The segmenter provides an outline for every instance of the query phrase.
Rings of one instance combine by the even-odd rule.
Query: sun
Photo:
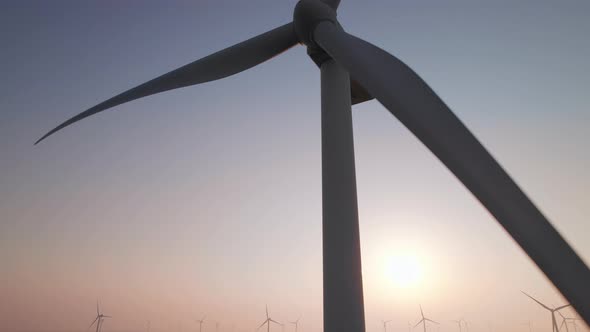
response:
[[[386,260],[385,268],[388,281],[389,279],[396,287],[403,288],[410,288],[418,285],[423,277],[423,269],[420,260],[417,256],[410,254],[400,254],[398,255],[391,256]]]

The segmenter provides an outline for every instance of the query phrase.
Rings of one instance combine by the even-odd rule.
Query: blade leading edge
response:
[[[174,89],[181,88],[224,78],[248,69],[264,62],[285,51],[298,43],[298,39],[293,30],[293,24],[289,23],[205,57],[158,77],[109,99],[71,118],[50,131],[38,140],[35,145],[56,132],[78,121],[97,113],[140,98]]]
[[[325,21],[315,27],[314,39],[322,49],[341,65],[413,133],[426,146],[442,161],[488,210],[570,302],[585,320],[590,324],[590,270],[575,252],[476,138],[423,80],[412,70],[397,58],[370,43],[349,34],[331,22]]]

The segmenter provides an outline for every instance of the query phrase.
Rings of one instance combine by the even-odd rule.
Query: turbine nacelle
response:
[[[322,49],[314,40],[313,34],[318,24],[322,22],[327,21],[339,26],[336,16],[337,15],[335,10],[327,4],[318,0],[300,0],[295,7],[293,19],[294,29],[301,43],[313,49]]]

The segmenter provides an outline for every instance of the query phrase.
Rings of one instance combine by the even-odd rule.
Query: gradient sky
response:
[[[252,331],[264,318],[265,303],[277,321],[302,317],[299,331],[321,331],[321,189],[319,72],[301,46],[235,77],[138,100],[83,121],[34,147],[32,142],[60,122],[105,99],[163,73],[289,21],[296,1],[267,0],[175,1],[8,1],[0,3],[0,312],[0,330],[20,332],[84,331],[93,319],[95,300],[100,299],[105,313],[115,317],[104,324],[104,331],[143,331],[148,318],[154,332],[198,330],[194,320],[206,314],[205,332],[214,331],[214,320],[221,322],[221,331]],[[590,148],[590,41],[590,3],[586,1],[442,1],[342,0],[338,17],[346,30],[384,48],[414,68],[480,139],[585,260],[590,263]],[[561,305],[564,299],[490,215],[441,163],[375,100],[353,108],[367,332],[381,331],[380,319],[393,319],[388,331],[407,331],[407,321],[416,322],[420,303],[430,317],[443,323],[437,332],[458,330],[449,320],[465,317],[473,331],[528,331],[525,321],[532,320],[534,331],[550,331],[550,315],[519,292],[524,289],[548,304]],[[395,257],[410,257],[422,267],[422,278],[403,288],[387,271]]]

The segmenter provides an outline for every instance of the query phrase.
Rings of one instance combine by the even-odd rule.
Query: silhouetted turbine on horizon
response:
[[[459,332],[462,332],[462,319],[458,319],[460,320],[452,320],[452,322],[457,323],[459,328]]]
[[[199,320],[195,320],[195,322],[199,323],[199,332],[202,332],[202,325],[204,322],[205,317],[206,319],[206,315],[205,315]]]
[[[298,324],[301,318],[301,316],[296,320],[291,322],[291,321],[288,322],[295,325],[295,332],[298,332]]]
[[[267,324],[267,332],[270,332],[270,323],[272,322],[278,325],[283,326],[283,324],[274,320],[269,316],[268,312],[268,308],[266,305],[266,319],[257,329],[257,331],[266,324]]]
[[[552,324],[552,331],[556,332],[560,332],[556,322],[555,312],[556,312],[562,309],[570,306],[570,304],[563,305],[555,308],[551,308],[542,303],[523,291],[521,291],[522,293],[539,304],[541,306],[547,310],[551,312]]]
[[[421,305],[420,306],[420,310],[422,319],[413,327],[417,327],[420,323],[423,323],[423,328],[424,332],[426,332],[426,321],[428,321],[438,325],[440,325],[439,323],[428,318],[426,318],[423,312]]]
[[[110,316],[108,316],[101,313],[100,310],[98,301],[97,299],[96,306],[96,311],[97,315],[95,319],[88,328],[92,327],[96,322],[96,332],[100,332],[102,327],[102,323],[105,317],[106,318],[113,318]]]
[[[386,324],[389,322],[391,322],[391,320],[382,320],[383,328],[384,332],[387,332]]]
[[[561,316],[563,320],[562,323],[559,328],[561,331],[562,326],[565,325],[566,329],[567,332],[569,332],[569,330],[567,322],[572,322],[572,323],[574,327],[574,332],[577,332],[577,326],[576,321],[581,319],[570,317],[566,317],[559,311],[556,312]]]
[[[225,78],[258,65],[301,43],[307,46],[310,57],[320,67],[321,81],[323,244],[324,332],[364,331],[365,327],[353,138],[352,129],[351,105],[375,98],[407,127],[472,193],[488,210],[570,302],[586,321],[590,323],[590,271],[576,253],[477,139],[461,121],[424,81],[410,68],[396,57],[373,45],[344,31],[336,16],[339,0],[300,0],[295,8],[292,22],[193,62],[124,92],[82,112],[59,125],[40,138],[36,144],[63,128],[94,114],[137,99],[162,92]]]

